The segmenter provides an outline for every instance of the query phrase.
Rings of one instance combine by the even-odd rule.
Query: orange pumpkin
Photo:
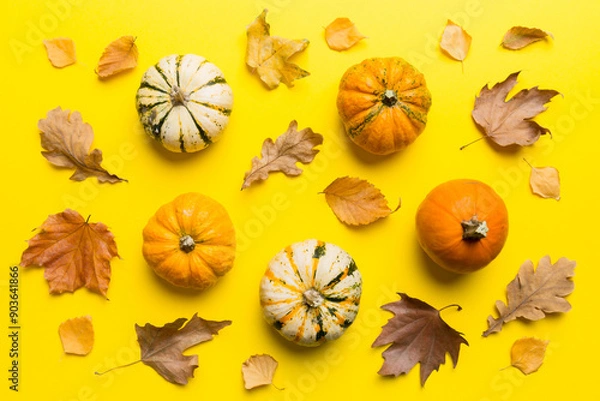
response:
[[[153,268],[157,275],[176,286],[202,290],[215,284],[218,278],[228,272],[233,266],[236,245],[234,227],[227,212],[221,204],[210,198],[198,193],[188,193],[179,196],[172,201],[160,207],[148,222],[143,231],[143,255],[148,264]]]
[[[447,181],[433,189],[426,197],[418,208],[416,216],[416,226],[418,241],[428,256],[440,266],[455,273],[469,273],[488,265],[500,252],[504,245],[508,234],[508,216],[506,207],[503,201],[491,187],[480,181],[465,179]]]
[[[340,82],[337,99],[337,108],[347,134],[353,142],[368,152],[379,155],[386,155],[402,149],[411,144],[424,129],[427,122],[427,114],[431,104],[431,95],[427,87],[423,75],[399,56],[390,58],[371,58],[351,67],[345,73]]]

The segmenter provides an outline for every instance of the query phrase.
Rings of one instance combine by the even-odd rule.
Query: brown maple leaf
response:
[[[52,65],[57,68],[62,68],[74,64],[76,61],[76,55],[75,46],[73,40],[69,38],[53,38],[55,39],[44,40],[43,42],[46,49],[48,58]]]
[[[107,78],[126,70],[127,70],[137,67],[138,53],[138,49],[135,43],[136,38],[132,36],[123,36],[110,43],[105,49],[99,60],[96,70],[97,75],[101,78]]]
[[[331,209],[341,222],[351,225],[364,225],[369,224],[381,218],[386,217],[399,208],[401,204],[394,210],[390,209],[387,201],[381,191],[368,181],[353,177],[341,177],[333,181],[328,187],[323,190],[327,202]]]
[[[562,257],[553,265],[549,256],[545,256],[539,261],[537,269],[534,270],[534,265],[532,261],[526,261],[521,267],[515,279],[508,284],[506,289],[507,295],[507,305],[500,301],[496,301],[496,307],[499,314],[499,318],[488,317],[488,329],[483,333],[484,337],[501,330],[504,324],[519,318],[534,321],[544,318],[549,313],[566,312],[571,309],[570,303],[564,298],[574,290],[574,284],[571,278],[574,274],[575,262]]]
[[[337,18],[325,28],[325,39],[328,46],[333,50],[339,51],[346,50],[358,43],[358,42],[366,37],[360,33],[353,22],[347,18]]]
[[[459,61],[464,61],[470,48],[472,40],[471,36],[459,25],[456,24],[450,20],[448,20],[443,32],[440,43],[440,46],[443,51],[452,58]]]
[[[543,106],[560,92],[553,90],[541,90],[536,87],[529,89],[524,89],[520,91],[507,101],[505,99],[516,83],[519,72],[511,73],[505,81],[496,84],[490,89],[487,85],[482,88],[480,94],[476,99],[472,115],[473,119],[486,136],[500,146],[519,145],[523,146],[532,144],[539,139],[540,135],[551,132],[531,119],[547,109]]]
[[[295,163],[300,162],[306,164],[311,162],[319,151],[315,146],[322,144],[323,140],[323,136],[314,132],[309,128],[305,128],[299,131],[297,129],[297,123],[294,119],[290,123],[286,132],[281,135],[274,141],[268,137],[263,143],[261,154],[263,158],[254,157],[251,162],[252,166],[250,170],[245,173],[242,189],[246,188],[255,182],[266,180],[270,172],[282,172],[289,176],[296,176],[302,173],[302,169],[297,167]]]
[[[44,275],[49,285],[51,294],[59,294],[65,292],[72,292],[84,286],[92,291],[106,296],[111,274],[110,261],[113,257],[119,257],[113,235],[103,223],[90,223],[74,210],[67,209],[62,212],[48,217],[34,237],[29,240],[27,249],[23,252],[20,265],[24,267],[35,266],[45,267]]]
[[[75,172],[70,178],[76,181],[81,181],[91,176],[95,176],[101,182],[115,183],[125,180],[113,174],[108,173],[101,165],[102,161],[102,152],[98,149],[90,150],[94,135],[91,125],[83,122],[80,112],[65,110],[58,107],[48,112],[47,118],[39,120],[38,127],[41,132],[41,145],[44,150],[42,154],[49,162],[56,166],[66,168],[74,168]]]
[[[399,293],[401,300],[381,306],[383,309],[391,312],[395,315],[383,326],[382,331],[371,347],[376,347],[391,344],[382,354],[385,360],[383,365],[378,373],[382,375],[389,375],[398,376],[409,372],[416,364],[420,362],[420,381],[422,387],[432,372],[445,362],[445,354],[449,353],[455,368],[457,364],[461,344],[469,345],[467,341],[460,332],[455,330],[442,320],[440,315],[441,311],[418,299],[410,297],[403,293]]]
[[[278,362],[271,356],[267,354],[263,354],[261,355],[254,355],[252,356],[242,364],[242,372],[244,384],[246,389],[252,389],[261,386],[272,384],[273,377],[278,366]]]
[[[289,87],[293,86],[293,81],[310,75],[309,73],[287,60],[294,55],[302,51],[308,46],[309,42],[307,39],[297,40],[292,40],[270,35],[270,27],[266,20],[267,9],[266,9],[247,27],[247,40],[246,63],[249,68],[254,72],[256,72],[265,85],[270,89],[276,88],[281,81]]]
[[[553,36],[549,33],[537,28],[530,28],[519,26],[515,26],[507,31],[504,36],[501,44],[504,48],[512,50],[519,50],[535,42],[540,41]]]

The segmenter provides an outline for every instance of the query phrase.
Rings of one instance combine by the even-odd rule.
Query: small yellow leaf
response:
[[[59,329],[59,334],[62,344],[64,352],[69,354],[82,355],[87,355],[92,350],[94,342],[94,333],[92,324],[92,320],[90,316],[81,317],[70,319],[60,324]]]
[[[76,57],[75,46],[73,40],[69,38],[53,38],[55,39],[44,40],[43,42],[47,52],[48,59],[54,67],[61,68],[74,64],[76,61]]]
[[[276,369],[279,363],[271,356],[266,354],[254,355],[252,356],[242,364],[242,372],[245,388],[249,390],[257,387],[271,384]]]
[[[560,199],[560,179],[558,170],[553,167],[532,167],[530,178],[530,184],[534,193],[544,198],[552,198],[558,200]]]
[[[516,340],[511,349],[511,365],[517,368],[527,375],[536,371],[539,369],[543,362],[546,348],[549,342],[531,337]]]
[[[463,61],[466,57],[471,45],[472,38],[462,27],[449,20],[443,32],[440,44],[440,47],[451,57],[459,61]]]
[[[138,53],[138,49],[135,43],[136,38],[132,36],[124,36],[110,43],[105,49],[98,63],[96,72],[100,78],[106,78],[126,70],[131,69],[137,66]]]
[[[548,37],[553,37],[550,33],[537,28],[530,28],[519,26],[515,26],[506,32],[504,36],[501,44],[504,48],[512,50],[519,50],[535,42],[546,39]]]
[[[365,37],[365,36],[360,33],[353,22],[347,18],[338,18],[325,28],[325,38],[328,45],[332,50],[340,51],[348,49],[353,46]]]

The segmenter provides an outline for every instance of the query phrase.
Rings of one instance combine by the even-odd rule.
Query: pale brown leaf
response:
[[[39,120],[38,127],[41,132],[41,145],[44,150],[41,154],[54,166],[76,169],[70,179],[77,181],[81,181],[91,176],[95,176],[101,182],[117,183],[125,180],[107,172],[101,165],[102,159],[102,152],[98,149],[90,150],[94,135],[91,125],[83,122],[80,112],[71,112],[58,107],[48,112],[46,119]]]
[[[391,375],[396,376],[407,373],[420,362],[420,381],[422,387],[433,371],[438,370],[440,365],[445,363],[446,353],[449,353],[455,368],[457,364],[461,344],[469,345],[467,341],[462,334],[451,327],[441,318],[440,311],[418,299],[410,297],[403,293],[399,293],[401,300],[381,306],[382,308],[394,314],[383,327],[381,333],[371,347],[376,347],[391,344],[382,354],[385,360],[383,365],[378,373],[385,376]]]
[[[366,37],[360,33],[353,22],[347,18],[337,18],[325,28],[325,41],[332,50],[341,51],[348,49],[356,44]]]
[[[448,20],[441,37],[440,46],[443,51],[452,58],[459,61],[463,61],[467,56],[472,40],[471,36],[460,26],[449,20]]]
[[[504,36],[501,44],[505,49],[516,50],[521,49],[533,43],[553,36],[550,33],[537,28],[530,28],[519,26],[515,26],[508,30]]]
[[[573,276],[576,262],[563,257],[554,264],[552,264],[549,256],[545,256],[539,261],[537,269],[534,270],[534,265],[532,261],[526,261],[521,267],[515,279],[508,284],[506,289],[507,295],[507,305],[500,301],[496,301],[496,308],[499,314],[499,318],[488,317],[488,329],[483,333],[484,337],[501,330],[504,324],[519,318],[534,321],[544,318],[548,313],[566,312],[571,309],[571,304],[564,298],[574,290]]]
[[[536,371],[540,368],[544,360],[546,348],[549,342],[544,340],[537,339],[537,338],[530,337],[528,338],[522,338],[514,342],[511,348],[511,365],[520,370],[526,375],[527,375]]]
[[[532,165],[530,177],[530,185],[533,192],[538,195],[544,198],[552,198],[558,200],[560,199],[560,179],[558,170],[553,167],[533,167]]]
[[[107,78],[126,70],[132,69],[137,66],[138,54],[138,49],[135,43],[136,38],[132,36],[123,36],[110,43],[105,49],[99,60],[96,70],[97,75],[101,78]]]
[[[323,143],[323,139],[322,135],[315,133],[309,128],[305,128],[299,131],[297,129],[297,122],[294,120],[290,122],[287,131],[278,137],[274,143],[271,138],[267,138],[263,143],[261,154],[262,158],[254,157],[251,162],[252,166],[250,170],[245,173],[242,189],[246,188],[255,182],[266,180],[271,172],[282,172],[289,176],[296,176],[302,173],[302,170],[296,166],[297,161],[306,164],[311,162],[320,150],[313,148]]]
[[[487,85],[482,88],[480,94],[476,99],[472,115],[473,119],[486,136],[500,146],[519,145],[523,146],[532,144],[538,140],[541,135],[551,132],[546,128],[542,127],[532,119],[542,112],[546,110],[545,104],[560,93],[554,90],[541,90],[536,87],[521,90],[506,102],[505,99],[516,83],[519,72],[511,74],[505,81],[496,84],[490,89]]]
[[[245,386],[246,389],[252,389],[257,387],[271,384],[277,367],[278,363],[272,356],[265,354],[260,355],[254,355],[252,356],[242,364],[242,373]]]
[[[55,39],[44,40],[43,42],[47,52],[48,59],[54,67],[61,68],[74,64],[76,61],[76,56],[75,45],[72,39],[68,38],[53,38]]]
[[[92,350],[94,342],[94,333],[91,316],[84,316],[82,317],[72,318],[60,324],[59,329],[59,336],[65,353],[79,355],[87,355]]]
[[[267,10],[266,9],[247,27],[247,40],[246,63],[249,68],[258,75],[264,84],[270,89],[276,88],[282,82],[289,87],[293,86],[293,81],[310,75],[309,73],[287,60],[294,55],[302,51],[308,46],[309,42],[307,39],[297,40],[291,40],[274,36],[270,36],[270,26],[266,21]]]
[[[328,187],[323,190],[327,202],[331,209],[341,222],[351,225],[365,225],[390,215],[393,211],[388,205],[388,203],[381,191],[372,184],[365,180],[353,177],[341,177],[333,181]],[[400,206],[399,204],[396,211]]]

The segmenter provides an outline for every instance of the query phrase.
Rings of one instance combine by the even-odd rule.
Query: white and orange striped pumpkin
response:
[[[359,309],[362,283],[360,272],[351,256],[336,245],[312,239],[292,244],[279,252],[270,262],[260,284],[260,300],[265,319],[287,339],[304,346],[314,346],[340,337],[355,319]]]
[[[136,104],[140,120],[147,134],[154,138],[167,149],[174,152],[195,152],[203,149],[219,139],[228,122],[233,102],[233,94],[220,69],[203,57],[193,54],[173,55],[162,58],[158,63],[146,70],[137,93]]]

